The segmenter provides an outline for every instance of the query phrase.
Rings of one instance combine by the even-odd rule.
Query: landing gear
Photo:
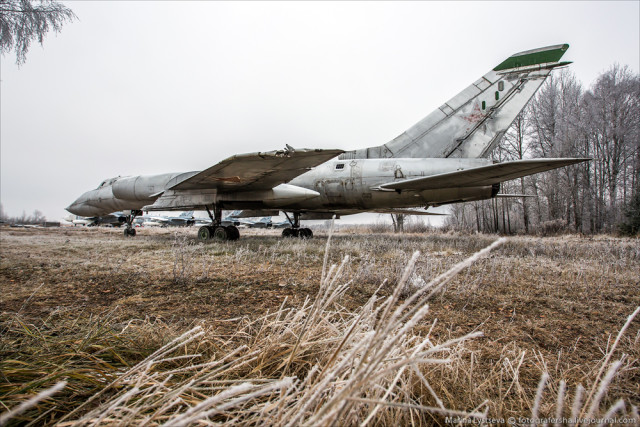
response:
[[[229,240],[233,240],[234,241],[239,239],[240,235],[238,228],[235,226],[231,225],[231,226],[224,227],[227,229],[227,235],[229,236]]]
[[[198,231],[198,240],[202,241],[206,241],[210,239],[211,239],[212,235],[211,228],[213,227],[207,226],[202,226]]]
[[[144,213],[140,210],[133,210],[129,211],[125,211],[125,215],[124,217],[126,226],[124,230],[124,237],[133,237],[136,235],[136,231],[132,224],[136,217],[141,215]]]
[[[226,228],[222,226],[217,226],[219,227],[216,227],[213,233],[213,239],[221,241],[229,240],[229,233],[228,233]]]
[[[282,233],[282,236],[286,238],[290,238],[296,237],[304,239],[309,239],[313,237],[313,235],[312,231],[308,228],[297,228],[299,229],[291,228],[285,228]]]
[[[285,211],[285,215],[289,221],[292,227],[285,228],[282,233],[282,236],[286,238],[291,237],[296,237],[304,239],[309,239],[313,237],[312,231],[308,228],[300,228],[300,212],[293,212],[293,220]]]
[[[213,214],[207,206],[205,207],[213,225],[203,226],[198,230],[198,240],[205,242],[211,240],[225,241],[229,240],[234,241],[239,239],[240,235],[239,230],[234,226],[221,226],[221,216],[222,210],[217,206],[213,204]]]

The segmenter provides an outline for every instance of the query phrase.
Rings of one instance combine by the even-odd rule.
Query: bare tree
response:
[[[593,155],[595,159],[593,174],[596,187],[595,204],[597,215],[596,229],[605,228],[611,230],[616,222],[620,221],[623,216],[619,204],[627,204],[636,186],[640,153],[640,105],[640,76],[632,72],[628,67],[615,64],[598,78],[590,91],[585,96],[586,126]]]
[[[45,34],[51,29],[55,32],[59,32],[66,21],[72,22],[77,16],[68,8],[54,0],[41,0],[37,2],[29,0],[0,0],[0,52],[4,55],[12,50],[16,51],[16,63],[19,65],[23,64],[32,41],[37,40],[42,46]]]
[[[1,203],[0,205],[0,220],[7,223],[14,224],[41,224],[46,222],[46,218],[41,211],[35,210],[32,215],[28,216],[24,210],[21,215],[12,217],[8,215],[4,212]]]
[[[481,231],[479,222],[477,221],[477,217],[474,217],[473,205],[470,203],[459,203],[450,205],[449,215],[444,219],[445,226],[455,230],[469,232],[473,231],[477,228],[477,232]]]
[[[395,233],[404,233],[404,222],[406,215],[404,214],[391,214],[391,216]]]
[[[622,234],[627,235],[640,235],[640,189],[636,187],[635,191],[635,195],[625,208],[624,211],[625,219],[619,226],[619,230]]]
[[[524,193],[538,196],[532,200],[507,199],[475,202],[458,207],[455,218],[447,223],[457,229],[463,228],[465,214],[475,218],[477,231],[508,233],[522,229],[526,232],[552,230],[559,233],[566,225],[579,232],[594,233],[621,230],[635,230],[637,195],[640,188],[640,76],[626,67],[615,65],[600,75],[589,91],[585,91],[572,73],[565,70],[550,77],[524,112],[518,116],[502,142],[492,154],[493,160],[504,161],[533,157],[590,157],[592,161],[526,177],[517,181],[503,183],[502,190],[506,193]]]
[[[505,136],[502,142],[495,150],[494,158],[499,161],[518,160],[525,159],[529,150],[527,140],[530,133],[529,126],[530,126],[529,109],[524,109],[515,119]],[[522,200],[509,200],[507,213],[508,215],[514,203],[517,210],[521,210],[523,226],[527,234],[529,231],[529,212],[526,197],[522,197]],[[514,181],[502,183],[503,192],[510,193],[514,193],[527,194],[525,183],[525,178],[520,178],[518,184]]]
[[[34,210],[31,220],[32,223],[41,223],[46,221],[46,218],[41,211],[38,210]]]

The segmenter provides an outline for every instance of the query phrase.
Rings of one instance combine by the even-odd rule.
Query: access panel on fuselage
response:
[[[331,175],[327,177],[320,178],[315,181],[315,190],[320,193],[324,204],[328,206],[360,207],[364,206],[363,201],[362,170],[361,162],[355,161],[340,162],[335,165]]]

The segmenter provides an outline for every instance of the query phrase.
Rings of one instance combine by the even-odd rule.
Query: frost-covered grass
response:
[[[623,327],[640,302],[637,289],[640,260],[637,241],[627,239],[563,237],[546,239],[512,238],[472,262],[470,256],[496,241],[496,236],[423,235],[362,235],[342,233],[333,236],[328,252],[324,235],[310,241],[281,240],[264,230],[235,243],[200,245],[188,231],[155,231],[137,240],[122,238],[112,230],[49,232],[3,232],[0,271],[2,322],[0,326],[0,400],[5,414],[63,380],[62,388],[12,418],[9,422],[127,424],[189,423],[197,420],[255,425],[379,424],[444,424],[447,416],[473,417],[545,416],[582,414],[638,417],[640,336],[637,317]]]

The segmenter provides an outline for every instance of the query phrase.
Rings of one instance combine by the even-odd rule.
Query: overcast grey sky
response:
[[[295,147],[354,149],[388,142],[514,52],[566,42],[572,45],[563,59],[576,62],[570,67],[587,88],[598,74],[617,62],[639,71],[640,2],[295,2],[83,2],[66,2],[79,19],[46,38],[43,47],[34,44],[23,67],[17,68],[14,54],[1,57],[1,201],[5,212],[13,216],[39,209],[51,220],[66,216],[65,207],[84,191],[95,187],[106,177],[204,169],[233,154],[278,149],[287,143]]]

